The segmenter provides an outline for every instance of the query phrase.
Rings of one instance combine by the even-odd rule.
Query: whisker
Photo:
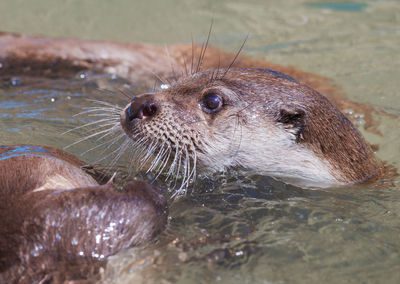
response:
[[[128,149],[130,142],[129,140],[125,140],[125,142],[121,145],[119,150],[121,150],[118,153],[111,162],[110,165],[111,168],[114,167],[114,166],[118,161],[126,150]]]
[[[110,140],[97,145],[96,146],[89,149],[81,153],[81,155],[84,155],[96,149],[100,148],[105,145],[107,144],[111,144],[106,148],[108,148],[114,144],[116,142],[125,136],[124,132],[123,134],[119,135],[120,136],[115,137]]]
[[[133,140],[131,140],[131,146],[128,148],[131,150],[128,158],[129,162],[129,165],[128,172],[130,176],[134,171],[137,171],[137,167],[135,162],[136,160],[137,149],[136,149],[132,147],[133,143]]]
[[[178,81],[178,78],[176,74],[172,60],[172,58],[169,52],[169,50],[167,46],[165,46],[166,53],[169,59],[172,73],[173,75],[173,79],[174,77],[175,82]]]
[[[163,161],[160,165],[159,170],[158,168],[157,175],[155,177],[156,180],[159,176],[161,174],[168,163],[169,161],[170,155],[172,151],[170,146],[168,144],[168,147],[166,153],[168,150],[168,155],[165,157],[163,157]]]
[[[176,187],[177,179],[178,181],[180,170],[181,172],[182,158],[182,151],[180,151],[179,154],[179,160],[178,165],[175,176],[175,182],[174,187]]]
[[[168,79],[164,78],[163,78],[158,74],[154,72],[154,71],[149,68],[145,66],[142,66],[143,69],[149,72],[153,75],[163,84],[167,84],[171,85],[171,83]]]
[[[61,135],[65,135],[66,134],[82,128],[83,128],[93,125],[103,122],[107,122],[106,121],[110,122],[113,120],[109,119],[103,119],[101,120],[100,120],[92,122],[76,127],[73,128],[62,133],[61,134]]]
[[[187,64],[187,60],[185,56],[183,54],[182,58],[183,56],[184,66],[184,73],[185,71],[184,75],[187,76],[189,75],[188,70]]]
[[[117,105],[116,105],[103,101],[91,99],[87,99],[87,101],[89,101],[93,103],[102,105],[107,106],[111,108],[118,109],[118,110],[122,110],[124,108],[122,108]]]
[[[247,35],[241,46],[236,54],[234,58],[228,67],[223,74],[221,78],[221,79],[224,78],[227,73],[233,65],[241,52],[248,39],[249,35]]]
[[[150,146],[147,151],[146,155],[145,156],[141,161],[142,164],[145,165],[154,153],[157,147],[157,141],[155,141],[153,140]]]
[[[90,107],[86,108],[82,108],[85,110],[77,114],[73,115],[73,117],[79,116],[85,114],[98,111],[104,113],[111,113],[116,115],[119,114],[122,109],[121,110],[117,110],[113,108],[94,107]]]
[[[166,144],[162,144],[156,156],[153,160],[150,167],[149,166],[148,172],[152,171],[158,164],[164,152],[164,145]]]
[[[179,149],[179,144],[175,144],[175,154],[173,160],[167,173],[167,180],[169,179],[171,175],[175,172],[175,169],[178,157]]]
[[[208,33],[207,38],[205,42],[206,43],[203,43],[201,51],[199,58],[198,63],[196,70],[196,73],[200,71],[203,63],[204,58],[209,42],[212,30],[214,19],[212,19]]]
[[[98,114],[94,113],[95,114],[91,113],[93,114],[88,114],[88,117],[92,117],[91,118],[95,117],[102,118],[100,117],[105,117],[109,118],[114,121],[119,121],[120,119],[120,115],[116,115],[116,114],[113,115],[101,113],[96,113]]]
[[[119,148],[111,152],[105,156],[96,161],[96,163],[98,163],[102,161],[107,159],[109,157],[113,155],[115,155],[113,154],[121,150],[122,147],[126,147],[126,145],[129,141],[129,139],[126,139],[120,146]]]
[[[191,38],[192,50],[191,59],[191,63],[190,74],[193,75],[194,73],[193,74],[194,60],[194,43],[193,36],[191,33]]]
[[[111,128],[98,132],[95,133],[78,140],[78,141],[75,142],[63,148],[63,149],[67,149],[77,144],[87,140],[91,138],[106,132],[110,131]]]
[[[108,92],[112,94],[116,94],[121,95],[131,100],[131,98],[132,96],[126,93],[126,90],[124,90],[121,88],[116,88],[116,92],[115,90],[111,90],[106,88],[96,88],[96,90],[102,93],[104,93]]]
[[[103,139],[108,136],[115,134],[117,132],[123,131],[122,130],[122,129],[119,123],[115,123],[115,124],[112,128],[111,126],[110,132],[103,135],[97,138],[96,141],[99,141]],[[125,135],[124,133],[121,134]]]

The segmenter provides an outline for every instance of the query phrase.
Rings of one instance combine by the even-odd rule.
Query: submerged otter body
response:
[[[127,135],[137,142],[146,137],[145,147],[151,145],[153,153],[158,160],[153,168],[160,169],[168,164],[167,170],[176,174],[180,173],[187,181],[197,172],[204,173],[223,171],[233,167],[246,169],[256,173],[267,175],[301,187],[329,187],[359,182],[380,176],[382,172],[381,164],[376,160],[370,148],[349,120],[341,113],[323,96],[311,88],[281,73],[266,69],[232,68],[190,74],[180,79],[169,89],[153,94],[145,94],[135,97],[121,114],[121,124]]]
[[[106,257],[126,248],[143,243],[153,238],[165,228],[167,214],[165,199],[156,188],[142,182],[128,182],[121,191],[116,189],[112,183],[100,185],[101,177],[93,177],[80,169],[83,163],[71,155],[50,147],[26,145],[0,147],[0,283],[36,283],[45,280],[59,282],[76,279],[86,279],[94,276]]]

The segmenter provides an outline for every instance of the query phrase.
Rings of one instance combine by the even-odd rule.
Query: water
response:
[[[198,182],[197,192],[170,202],[170,223],[167,230],[153,243],[123,252],[111,258],[103,276],[106,283],[248,283],[398,283],[400,279],[400,179],[392,185],[381,187],[375,185],[311,191],[287,186],[264,177],[216,177],[210,180]],[[393,115],[376,117],[383,137],[360,129],[370,143],[379,143],[378,157],[398,167],[400,163],[399,93],[400,85],[400,3],[396,1],[263,1],[259,0],[245,1],[133,1],[123,0],[116,2],[103,0],[37,1],[0,1],[0,25],[2,30],[25,33],[154,43],[159,44],[182,42],[190,42],[191,34],[200,41],[204,39],[212,17],[214,21],[212,43],[226,50],[236,50],[248,33],[250,37],[245,49],[245,53],[281,64],[297,66],[304,70],[332,78],[352,100],[368,104]],[[0,93],[0,144],[23,143],[38,143],[61,148],[77,140],[84,132],[60,135],[65,131],[86,121],[86,117],[72,117],[85,105],[90,105],[86,98],[104,98],[104,94],[96,93],[93,86],[100,81],[110,89],[119,88],[126,83],[111,77],[82,79],[78,74],[75,80],[42,81],[19,78],[2,82]],[[97,141],[89,141],[68,150],[77,155],[96,145]],[[124,106],[127,98],[111,93],[106,100]],[[93,162],[97,153],[90,153],[82,158]]]

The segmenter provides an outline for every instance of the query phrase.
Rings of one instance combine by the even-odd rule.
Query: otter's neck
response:
[[[320,158],[326,160],[329,165],[332,174],[336,179],[342,183],[354,183],[372,179],[382,175],[382,166],[376,159],[370,147],[348,119],[341,113],[324,97],[320,95],[319,106],[309,109],[309,118],[307,126],[302,134],[302,139],[299,139],[299,143],[305,144]]]

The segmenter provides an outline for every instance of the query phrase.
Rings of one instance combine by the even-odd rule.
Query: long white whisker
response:
[[[109,121],[107,122],[115,121],[112,119],[103,119],[96,121],[92,122],[79,126],[73,128],[62,133],[61,134],[61,135],[65,135],[66,134],[82,128],[88,127],[89,126],[94,125],[99,123]]]
[[[113,108],[95,107],[90,107],[86,108],[83,108],[83,111],[72,116],[74,117],[86,114],[88,113],[97,112],[97,111],[103,113],[109,113],[113,114],[118,115],[120,114],[120,110],[117,110]]]
[[[175,171],[175,169],[177,162],[179,150],[179,144],[175,144],[175,154],[173,160],[167,173],[167,179],[166,177],[167,181],[170,177]]]
[[[193,156],[192,154],[193,163],[193,167],[192,171],[190,175],[190,179],[196,177],[196,171],[197,161],[197,157],[194,145],[193,144],[192,142],[192,150]]]
[[[106,148],[108,148],[123,137],[126,135],[123,133],[118,136],[113,138],[112,139],[97,145],[96,146],[89,149],[82,153],[81,154],[81,155],[85,155],[85,154],[90,152],[103,146],[107,144],[111,144]]]
[[[105,134],[97,138],[96,141],[99,141],[103,139],[108,136],[115,134],[117,132],[122,131],[122,129],[118,123],[114,123],[114,126],[110,128],[110,132],[109,133],[105,133]]]
[[[110,128],[99,132],[97,132],[95,133],[78,140],[78,141],[75,142],[63,148],[66,149],[67,149],[71,147],[72,146],[87,140],[91,138],[106,132],[110,131]]]
[[[157,170],[158,172],[156,176],[155,177],[156,180],[163,171],[167,164],[168,164],[169,160],[172,150],[170,146],[168,145],[166,152],[165,150],[165,155],[163,155],[167,157],[165,158],[166,157],[161,158],[163,159],[158,170]],[[167,153],[169,154],[166,154]]]
[[[149,171],[151,171],[158,166],[159,162],[160,162],[161,158],[166,150],[164,147],[165,145],[165,143],[163,143],[158,151],[158,152],[156,156],[153,160],[151,165],[148,170]]]
[[[111,152],[105,156],[95,162],[98,163],[106,159],[111,156],[115,153],[121,150],[121,148],[126,146],[127,142],[129,142],[129,140],[127,139],[121,144],[120,148],[117,149]]]
[[[142,164],[145,165],[146,165],[149,160],[153,155],[155,151],[156,150],[158,145],[157,141],[152,141],[151,145],[147,151],[147,153],[143,159],[141,161]],[[149,172],[149,170],[146,171]]]
[[[122,108],[117,105],[114,105],[110,103],[103,101],[96,100],[92,99],[87,99],[87,100],[92,102],[95,103],[111,107],[113,108],[122,110]]]
[[[180,150],[178,154],[179,155],[178,160],[178,165],[175,176],[175,180],[174,187],[176,187],[177,181],[180,175],[181,168],[182,162],[182,151]]]
[[[129,141],[127,140],[120,146],[118,154],[116,155],[109,165],[110,165],[110,168],[114,167],[114,166],[118,161],[121,157],[123,153],[127,150],[129,143]]]

